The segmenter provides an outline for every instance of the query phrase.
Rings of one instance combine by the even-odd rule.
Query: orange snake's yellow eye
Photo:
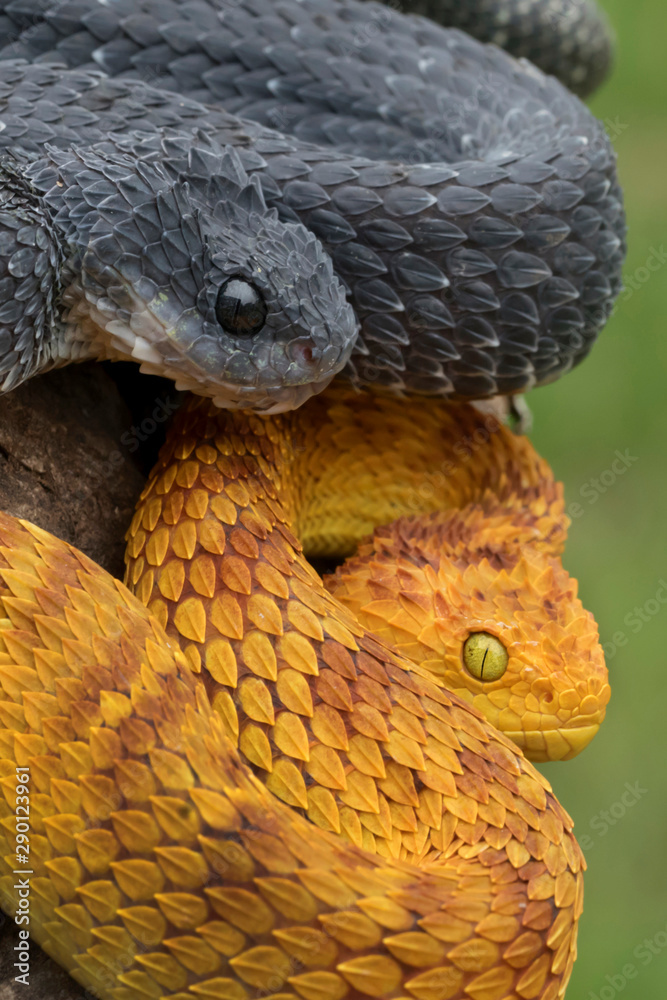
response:
[[[475,678],[484,682],[494,681],[500,678],[506,671],[509,659],[508,654],[503,644],[494,636],[486,632],[476,632],[470,634],[463,645],[463,662],[468,672]]]

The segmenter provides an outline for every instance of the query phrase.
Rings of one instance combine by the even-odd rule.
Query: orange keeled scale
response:
[[[266,418],[217,412],[208,401],[195,400],[180,414],[134,518],[128,544],[128,580],[148,609],[86,557],[41,530],[3,515],[0,521],[0,573],[6,621],[0,622],[0,729],[2,905],[15,912],[15,764],[31,767],[31,934],[80,982],[106,1000],[189,1000],[413,998],[417,1000],[552,1000],[563,995],[576,952],[576,924],[581,911],[583,859],[566,815],[543,778],[506,737],[445,686],[447,665],[438,675],[391,652],[331,595],[301,553],[297,533],[312,553],[350,552],[376,522],[469,502],[474,528],[494,482],[506,507],[495,523],[512,516],[513,482],[532,495],[536,506],[515,503],[516,539],[551,558],[566,533],[560,493],[528,445],[465,405],[382,400],[335,390],[294,414]],[[570,618],[546,615],[561,628],[575,620],[570,653],[599,675],[578,715],[596,726],[609,693],[579,605]],[[419,590],[418,598],[456,589],[457,576],[440,580],[434,567],[430,595],[421,579],[403,571],[397,591]],[[549,652],[573,694],[582,696],[581,677],[567,674],[564,644],[552,626]],[[465,457],[443,472],[433,465],[477,430]],[[560,582],[560,598],[577,604],[572,588]],[[527,559],[522,582],[533,586],[533,560]],[[508,598],[522,588],[510,571]],[[565,698],[569,719],[577,718],[577,704]],[[491,630],[498,616],[486,609],[484,620]],[[342,449],[351,454],[345,479]]]

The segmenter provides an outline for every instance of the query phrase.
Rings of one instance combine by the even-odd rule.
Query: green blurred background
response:
[[[613,76],[591,102],[595,114],[604,121],[617,149],[629,224],[629,248],[625,274],[627,288],[591,357],[566,378],[529,396],[534,418],[533,441],[565,484],[567,502],[579,504],[566,551],[564,564],[579,579],[581,599],[597,618],[611,676],[612,699],[604,725],[591,746],[577,760],[542,767],[563,805],[571,814],[588,863],[578,960],[567,996],[573,1000],[665,1000],[667,996],[667,604],[667,469],[665,439],[667,428],[667,293],[667,74],[664,48],[667,37],[666,0],[601,0],[617,33],[617,58]],[[613,468],[617,450],[627,457]]]

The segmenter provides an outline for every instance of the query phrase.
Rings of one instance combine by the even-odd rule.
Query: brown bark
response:
[[[114,381],[99,365],[80,365],[53,372],[31,381],[0,398],[0,509],[33,522],[75,545],[115,575],[122,576],[124,536],[145,477],[137,462],[138,446],[132,433],[132,417]],[[123,441],[135,447],[132,454]]]

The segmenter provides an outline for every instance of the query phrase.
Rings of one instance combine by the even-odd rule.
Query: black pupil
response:
[[[232,277],[226,281],[219,290],[216,302],[216,316],[219,323],[226,331],[237,335],[248,336],[256,334],[264,325],[267,313],[267,308],[262,297],[254,285],[242,278]]]

